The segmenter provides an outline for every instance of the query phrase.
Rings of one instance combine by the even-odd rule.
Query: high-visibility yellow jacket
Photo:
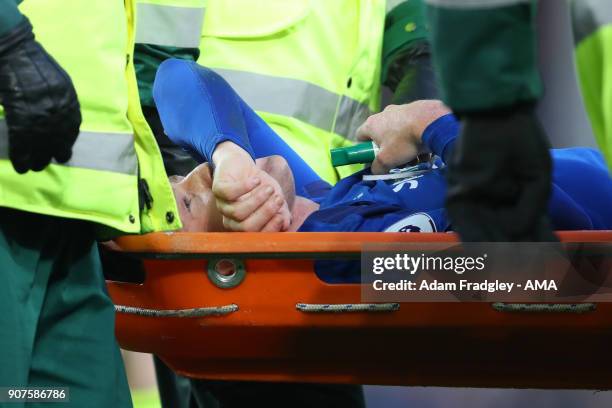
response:
[[[592,125],[596,140],[606,159],[608,166],[612,171],[612,3],[608,1],[584,0],[572,0],[572,18],[576,47],[576,58],[579,80],[586,109]]]
[[[198,63],[213,69],[224,77],[237,91],[290,146],[297,151],[320,176],[333,183],[341,176],[352,173],[356,167],[341,167],[336,171],[331,165],[328,152],[332,148],[352,144],[355,130],[371,113],[379,110],[381,53],[385,14],[385,0],[207,0]]]
[[[157,69],[162,62],[169,58],[176,58],[190,60],[198,60],[200,39],[204,15],[205,0],[136,0],[136,44],[134,60],[138,83],[141,102],[143,106],[153,107],[152,87]]]
[[[76,88],[82,111],[83,121],[71,160],[65,164],[51,163],[43,172],[29,172],[24,175],[16,174],[8,160],[8,140],[5,122],[0,122],[0,206],[49,215],[92,221],[123,232],[136,233],[181,228],[174,198],[164,170],[159,150],[141,111],[132,60],[134,45],[134,6],[132,0],[119,1],[99,0],[64,0],[60,6],[56,0],[26,0],[19,8],[31,21],[37,39],[71,76]],[[143,199],[139,200],[139,184]]]

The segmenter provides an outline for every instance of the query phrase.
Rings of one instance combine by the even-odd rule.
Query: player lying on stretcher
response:
[[[356,132],[361,139],[373,138],[382,149],[372,167],[349,176],[332,187],[321,179],[235,92],[219,75],[192,62],[168,59],[159,69],[154,87],[154,96],[165,131],[174,142],[188,150],[203,163],[186,177],[171,177],[185,231],[368,231],[443,232],[451,229],[444,207],[446,184],[444,162],[449,156],[458,133],[458,121],[441,102],[432,100],[417,101],[406,105],[387,107],[384,112],[371,116]],[[612,182],[600,153],[590,148],[551,149],[554,171],[549,216],[556,230],[612,229]],[[436,156],[430,162],[420,164],[399,178],[388,180],[363,180],[370,172],[382,173],[415,159],[422,144]]]

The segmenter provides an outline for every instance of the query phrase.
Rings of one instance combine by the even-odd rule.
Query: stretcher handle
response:
[[[235,304],[221,306],[171,310],[150,309],[121,305],[115,305],[115,311],[118,313],[130,314],[139,316],[150,317],[169,317],[190,318],[194,318],[214,316],[223,316],[238,311],[239,307]]]
[[[383,312],[393,312],[400,309],[400,303],[383,303],[379,304],[369,303],[347,304],[316,304],[296,303],[296,310],[307,313],[344,313],[367,312],[374,312],[378,313]]]
[[[211,255],[218,256],[242,256],[250,259],[259,258],[321,258],[351,254],[359,255],[365,246],[373,244],[409,244],[446,243],[450,245],[460,242],[455,233],[392,233],[370,232],[343,232],[339,233],[323,232],[239,233],[202,233],[177,232],[173,233],[154,233],[141,236],[129,235],[116,238],[112,250],[138,255],[145,258],[188,259],[206,258]],[[562,242],[612,242],[612,231],[572,231],[557,233]]]
[[[592,303],[570,304],[550,304],[546,303],[542,304],[505,303],[499,302],[492,304],[493,309],[500,312],[529,313],[573,313],[578,314],[596,311],[596,304]]]

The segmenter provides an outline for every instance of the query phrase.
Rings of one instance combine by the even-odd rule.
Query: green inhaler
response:
[[[372,141],[368,142],[362,143],[353,146],[333,149],[331,151],[331,160],[334,167],[342,166],[352,164],[369,163],[373,162],[380,148]]]

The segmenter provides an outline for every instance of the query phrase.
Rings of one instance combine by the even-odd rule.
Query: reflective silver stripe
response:
[[[138,163],[134,145],[134,137],[130,134],[114,133],[80,132],[72,150],[72,157],[68,162],[60,165],[113,172],[132,175],[137,175],[138,169]],[[6,123],[4,120],[0,120],[0,159],[9,159],[8,134]]]
[[[574,41],[577,44],[600,28],[607,25],[612,24],[612,2],[609,0],[573,0],[571,3],[571,10],[572,24],[574,35]]]
[[[532,0],[426,0],[426,3],[431,6],[447,8],[462,9],[472,8],[479,9],[484,9],[500,7],[511,6],[524,3],[531,3]]]
[[[215,69],[254,110],[296,118],[297,119],[326,131],[333,131],[346,138],[352,138],[356,129],[370,113],[369,107],[351,98],[334,93],[316,85],[305,81],[242,71],[223,69]]]
[[[137,5],[137,14],[136,43],[187,48],[197,48],[199,47],[205,8],[165,6],[138,2]]]
[[[334,133],[341,135],[350,140],[356,140],[356,130],[372,113],[368,106],[348,97],[344,97],[341,101],[339,111],[334,130]]]

